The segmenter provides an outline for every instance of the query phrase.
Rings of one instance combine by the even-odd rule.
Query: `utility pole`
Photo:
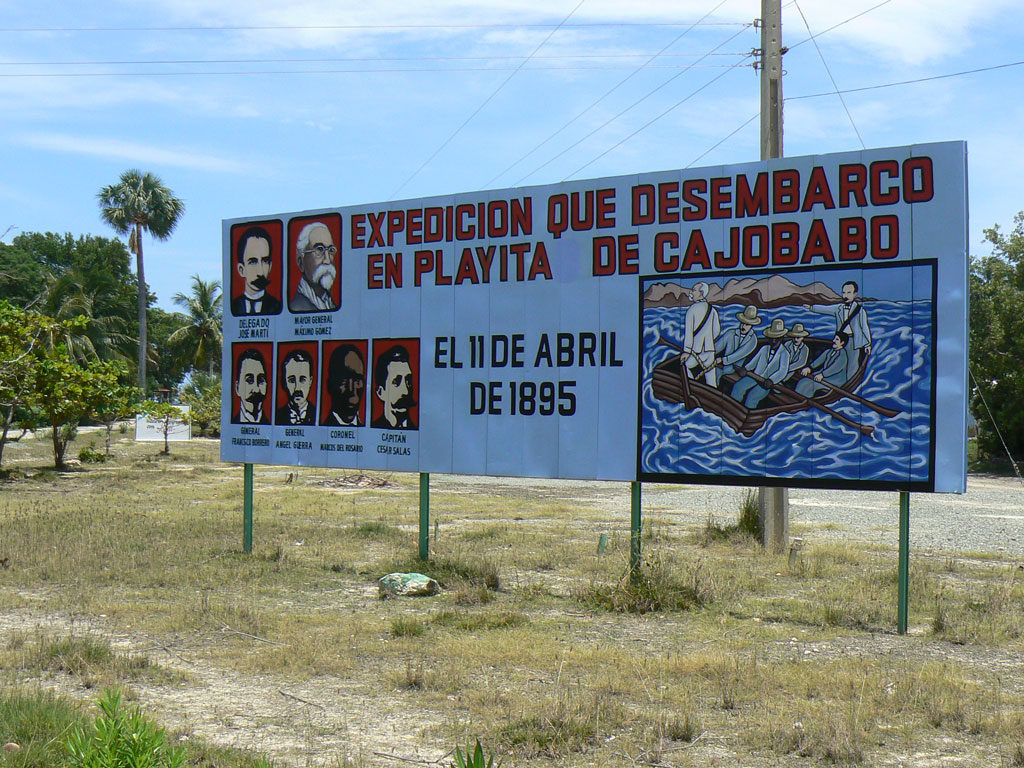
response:
[[[783,136],[782,43],[781,0],[761,0],[761,46],[759,66],[760,72],[760,157],[761,161],[783,157]],[[787,488],[774,488],[760,487],[758,494],[758,502],[762,544],[777,553],[784,551],[789,539],[789,501]]]

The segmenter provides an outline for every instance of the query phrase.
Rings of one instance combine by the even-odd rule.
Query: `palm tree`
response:
[[[64,342],[71,358],[77,362],[84,362],[90,359],[129,359],[135,339],[128,335],[126,319],[107,311],[110,297],[117,291],[117,282],[108,273],[87,271],[75,266],[57,275],[47,273],[45,288],[34,303],[41,313],[56,320],[63,321],[82,316],[88,321],[84,328],[62,327],[58,336],[49,339],[50,347]]]
[[[188,323],[179,328],[168,337],[168,341],[174,343],[183,340],[187,341],[192,368],[201,368],[205,363],[208,373],[213,374],[215,365],[220,359],[223,338],[222,333],[222,303],[221,284],[219,280],[204,281],[197,275],[193,275],[190,295],[178,293],[173,296],[174,303],[185,309],[188,317]]]
[[[173,192],[164,185],[159,177],[149,172],[143,173],[136,169],[130,169],[122,173],[118,183],[104,187],[97,194],[102,219],[113,227],[118,234],[129,236],[128,248],[137,258],[138,305],[139,323],[138,354],[139,386],[144,394],[146,390],[146,360],[147,338],[146,312],[148,300],[148,290],[144,276],[142,235],[144,230],[161,241],[169,238],[184,212],[184,203],[174,196]]]

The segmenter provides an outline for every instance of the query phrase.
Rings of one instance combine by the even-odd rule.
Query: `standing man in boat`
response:
[[[709,288],[706,282],[697,282],[690,291],[691,304],[686,313],[685,320],[685,334],[681,360],[689,377],[694,378],[694,368],[700,368],[696,375],[703,375],[705,382],[712,387],[717,386],[717,369],[715,365],[715,341],[721,330],[718,312],[706,299]]]
[[[735,314],[740,324],[723,332],[715,341],[715,364],[718,369],[717,373],[719,377],[732,373],[737,365],[743,365],[756,349],[757,343],[756,335],[752,332],[753,328],[761,323],[762,319],[758,316],[756,307],[748,304],[742,312]]]
[[[846,281],[842,287],[842,302],[838,304],[820,305],[803,305],[804,309],[817,313],[834,317],[836,324],[836,334],[841,336],[845,334],[851,337],[848,346],[853,359],[859,364],[860,360],[870,354],[872,340],[868,322],[867,312],[859,296],[859,287],[855,281]]]
[[[849,336],[837,333],[834,337],[831,346],[820,353],[809,366],[803,368],[800,372],[803,377],[794,388],[797,393],[806,397],[812,397],[825,390],[829,389],[828,384],[842,386],[850,377],[850,351],[848,347]]]
[[[762,384],[770,385],[780,383],[790,375],[791,346],[783,342],[788,332],[783,318],[775,318],[762,335],[769,342],[760,348],[747,368],[750,372],[743,375],[732,388],[731,397],[750,409],[755,408],[768,393],[770,389]]]
[[[788,332],[788,338],[783,344],[789,348],[790,358],[786,379],[798,373],[800,369],[806,365],[809,355],[809,350],[803,340],[810,334],[805,329],[802,323],[796,322]]]

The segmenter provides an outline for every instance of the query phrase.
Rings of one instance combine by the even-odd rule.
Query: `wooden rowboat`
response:
[[[820,406],[826,407],[844,396],[835,389],[829,389],[812,398],[797,398],[775,390],[770,391],[758,407],[750,409],[726,394],[741,376],[734,373],[723,376],[722,380],[726,382],[725,391],[708,385],[702,378],[685,378],[681,371],[679,354],[674,354],[655,367],[652,376],[653,395],[663,401],[683,404],[689,411],[698,408],[721,417],[734,431],[748,437],[758,431],[770,417],[784,413],[795,413]],[[864,356],[855,372],[839,389],[854,392],[863,381],[868,357]],[[805,343],[809,349],[808,361],[814,360],[819,353],[831,345],[831,339],[807,337]],[[796,387],[798,375],[782,383],[791,389]],[[759,348],[768,341],[759,338]]]

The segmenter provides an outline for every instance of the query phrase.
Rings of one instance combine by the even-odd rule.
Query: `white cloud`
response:
[[[163,165],[204,171],[236,173],[251,170],[247,165],[224,157],[209,155],[182,148],[173,149],[117,139],[87,137],[53,133],[34,133],[17,136],[13,143],[36,149],[114,159],[146,165]]]

